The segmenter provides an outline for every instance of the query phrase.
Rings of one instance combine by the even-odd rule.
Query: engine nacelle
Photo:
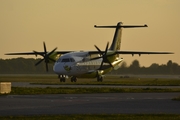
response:
[[[114,68],[112,69],[116,70],[120,68],[120,64],[123,60],[123,58],[121,58],[119,59],[114,62],[113,63]]]

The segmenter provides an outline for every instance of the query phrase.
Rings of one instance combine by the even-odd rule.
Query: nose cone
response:
[[[56,74],[63,75],[68,75],[72,74],[71,70],[72,72],[72,66],[68,64],[60,63],[59,64],[58,62],[54,64],[53,69]]]
[[[53,67],[54,72],[57,74],[63,74],[64,72],[64,70],[61,64],[59,63],[55,63]]]

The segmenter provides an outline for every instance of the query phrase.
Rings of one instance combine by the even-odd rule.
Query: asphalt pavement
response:
[[[175,101],[171,99],[175,97],[180,96],[180,93],[104,93],[102,94],[59,94],[37,95],[6,95],[0,96],[0,116],[19,115],[47,115],[68,114],[164,114],[180,114],[180,101]]]

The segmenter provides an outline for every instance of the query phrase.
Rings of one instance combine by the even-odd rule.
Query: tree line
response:
[[[34,65],[41,59],[25,58],[14,58],[12,59],[0,59],[0,74],[50,74],[54,73],[53,70],[53,64],[48,64],[49,68],[49,70],[50,71],[46,72],[46,67],[44,63],[40,64],[36,66]]]
[[[12,59],[0,59],[0,74],[53,74],[53,64],[48,64],[49,68],[49,70],[50,71],[46,72],[46,68],[44,63],[42,63],[37,66],[35,66],[35,62],[36,63],[41,59],[25,58],[14,58]],[[162,64],[160,65],[156,63],[151,64],[149,67],[141,67],[139,61],[137,60],[135,60],[128,66],[126,62],[121,63],[120,69],[112,71],[111,74],[161,74],[176,75],[180,75],[180,65],[169,60],[166,64]]]
[[[120,69],[116,70],[118,71],[113,71],[114,74],[161,74],[176,75],[180,75],[180,65],[176,64],[178,63],[172,62],[170,59],[166,64],[162,64],[160,65],[156,63],[152,63],[149,67],[141,67],[139,62],[138,60],[134,60],[130,65],[131,66],[127,66],[126,62],[123,62],[121,65]]]

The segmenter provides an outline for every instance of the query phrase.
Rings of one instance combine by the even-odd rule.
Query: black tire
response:
[[[67,81],[65,80],[67,79],[63,78],[63,82]]]
[[[98,76],[97,78],[97,82],[102,82],[103,81],[103,77],[102,76]]]
[[[71,82],[76,82],[77,80],[78,79],[74,76],[72,77],[71,78]]]

